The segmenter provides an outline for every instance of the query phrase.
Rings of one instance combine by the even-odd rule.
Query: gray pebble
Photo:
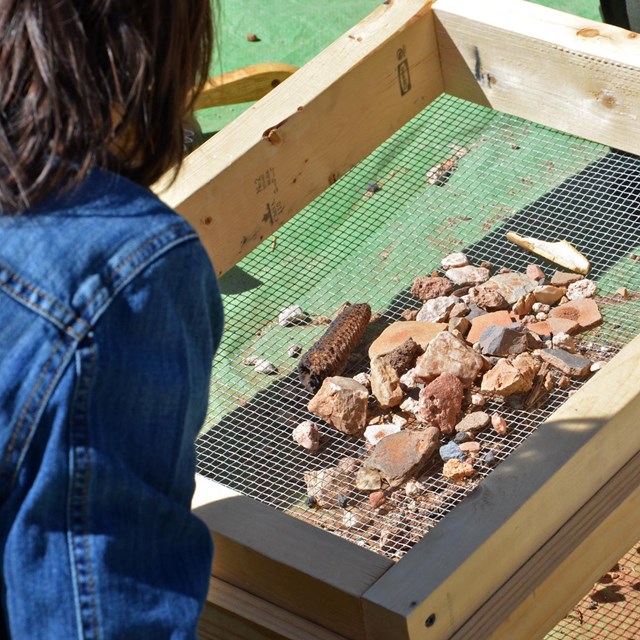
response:
[[[452,459],[465,460],[466,456],[457,443],[452,441],[444,445],[439,448],[439,452],[441,459],[445,462]]]

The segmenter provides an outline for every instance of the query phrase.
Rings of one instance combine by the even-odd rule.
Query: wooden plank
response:
[[[606,571],[636,543],[640,534],[640,454],[636,454],[611,480],[502,587],[452,636],[451,640],[476,640],[488,638],[498,640],[505,638],[527,640],[544,636],[579,600]]]
[[[165,201],[188,219],[199,233],[219,274],[227,270],[402,126],[442,92],[442,81],[431,7],[433,0],[397,0],[379,6],[373,13],[187,157],[177,181],[167,188],[168,178],[153,187]]]
[[[203,640],[345,640],[343,636],[339,636],[285,610],[249,594],[218,579],[212,577],[208,600],[200,620],[198,635]]]
[[[362,615],[361,595],[390,567],[392,562],[325,531],[295,519],[246,497],[221,488],[217,499],[195,509],[195,513],[207,523],[213,535],[215,547],[213,575],[226,582],[348,639],[361,640],[365,637]]]
[[[364,596],[365,618],[369,639],[377,640],[425,637],[425,625],[430,622],[428,639],[448,638],[495,592],[640,450],[640,431],[637,427],[640,403],[637,381],[640,377],[640,337],[637,337],[604,368],[571,397],[532,435],[397,564],[382,576]]]
[[[640,38],[638,34],[519,0],[438,0],[434,7],[443,73],[445,92],[575,135],[634,153],[640,153]]]

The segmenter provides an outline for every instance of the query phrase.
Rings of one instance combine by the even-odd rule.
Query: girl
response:
[[[208,72],[213,37],[209,0],[0,0],[0,487],[0,635],[16,639],[193,639],[208,587],[212,549],[208,529],[190,513],[195,467],[194,440],[205,416],[211,361],[222,330],[221,304],[213,270],[193,228],[151,194],[148,186],[183,159],[182,121]]]

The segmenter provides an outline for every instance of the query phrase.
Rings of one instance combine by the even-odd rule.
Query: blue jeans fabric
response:
[[[197,620],[207,594],[213,543],[206,526],[190,513],[195,467],[194,441],[206,415],[211,362],[222,330],[222,307],[213,269],[192,227],[145,190],[115,175],[95,171],[79,190],[18,217],[0,216],[0,538],[1,580],[0,633],[15,639],[195,639]]]

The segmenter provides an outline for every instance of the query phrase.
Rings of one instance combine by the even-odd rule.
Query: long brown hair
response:
[[[117,172],[147,187],[172,166],[178,166],[183,156],[182,119],[192,106],[194,97],[208,75],[213,36],[210,0],[0,0],[0,213],[22,212],[49,196],[76,185],[96,166]]]

